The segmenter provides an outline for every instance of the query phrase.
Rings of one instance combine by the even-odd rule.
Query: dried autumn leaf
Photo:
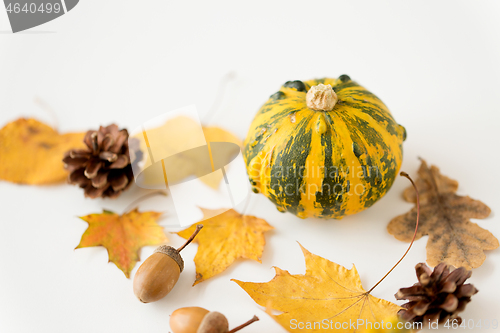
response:
[[[207,143],[214,142],[231,142],[236,144],[241,147],[242,143],[240,139],[233,134],[219,127],[203,127],[203,130]],[[223,177],[219,172],[211,177],[203,177],[199,179],[203,182],[214,189],[218,188],[219,184]],[[233,152],[227,151],[227,155],[223,158],[226,162],[230,162],[233,154]]]
[[[373,296],[363,289],[358,273],[354,265],[351,270],[311,253],[301,246],[305,258],[306,268],[306,275],[292,275],[287,271],[275,267],[276,275],[271,281],[264,283],[243,282],[238,280],[232,280],[245,290],[256,303],[267,308],[267,312],[283,327],[290,332],[330,332],[335,329],[342,329],[342,332],[357,332],[355,324],[363,320],[364,326],[367,322],[378,323],[389,317],[395,316],[400,307],[395,304]],[[277,310],[284,313],[275,316],[271,313],[271,309]],[[302,323],[303,328],[299,327],[298,323]]]
[[[435,266],[442,262],[458,267],[469,269],[479,267],[485,259],[484,251],[496,249],[499,245],[498,240],[488,231],[471,222],[469,218],[486,218],[491,212],[490,208],[481,202],[466,196],[459,196],[455,194],[458,187],[458,182],[440,174],[439,169],[435,166],[428,167],[426,162],[423,160],[418,172],[420,177],[416,182],[420,195],[421,212],[420,219],[420,226],[417,233],[416,240],[425,235],[429,235],[427,246],[427,261],[430,265]],[[398,240],[410,242],[412,237],[415,226],[416,207],[409,212],[392,219],[387,228],[390,234],[394,235]],[[407,188],[404,193],[404,198],[410,202],[417,202],[412,188]]]
[[[65,152],[70,149],[84,147],[83,138],[85,133],[72,133],[60,134],[49,126],[34,119],[29,119],[21,118],[9,123],[0,130],[0,179],[16,183],[36,185],[53,183],[65,180],[68,175],[61,160]]]
[[[265,243],[264,232],[273,229],[265,220],[252,216],[246,215],[242,215],[232,209],[225,211],[225,209],[217,210],[202,209],[205,219],[178,233],[178,235],[186,239],[193,233],[197,225],[202,223],[204,227],[202,231],[194,241],[200,244],[194,260],[196,267],[196,279],[193,286],[222,272],[236,260],[240,258],[250,259],[261,262],[261,257]]]
[[[109,257],[109,261],[115,263],[118,268],[123,271],[127,278],[130,278],[130,273],[139,259],[139,251],[142,247],[150,245],[157,245],[167,240],[162,227],[158,225],[156,221],[162,213],[152,211],[144,212],[140,212],[136,209],[127,213],[120,215],[103,209],[103,213],[86,215],[87,216],[79,217],[90,225],[82,236],[80,243],[76,248],[80,248],[98,246],[102,246],[107,249]]]
[[[199,124],[191,118],[183,116],[177,116],[167,121],[159,127],[146,130],[147,136],[147,143],[144,139],[142,132],[133,136],[140,140],[140,151],[148,151],[148,143],[156,143],[159,155],[164,156],[171,156],[168,160],[175,172],[167,177],[169,182],[176,183],[190,176],[195,176],[212,188],[217,189],[223,177],[221,174],[215,174],[211,177],[200,177],[206,174],[205,170],[210,169],[210,160],[208,160],[197,150],[192,150],[192,146],[198,146],[203,142],[229,142],[234,143],[238,146],[242,145],[241,140],[231,133],[219,127],[202,127],[204,137],[196,135],[199,131]],[[156,172],[148,172],[143,180],[146,185],[165,184],[165,176],[160,164],[152,167],[157,168]],[[222,165],[230,162],[235,152],[229,149],[224,156],[220,156]],[[193,133],[193,135],[186,136],[185,133]],[[187,137],[188,139],[178,140]]]

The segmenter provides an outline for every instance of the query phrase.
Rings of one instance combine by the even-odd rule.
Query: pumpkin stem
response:
[[[331,85],[318,84],[317,86],[312,86],[307,93],[306,98],[306,103],[308,108],[317,111],[331,111],[334,107],[338,100],[338,98]]]

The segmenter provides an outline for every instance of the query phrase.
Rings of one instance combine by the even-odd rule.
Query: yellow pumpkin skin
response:
[[[263,105],[253,120],[245,141],[243,154],[253,192],[265,194],[282,212],[288,211],[301,218],[314,217],[339,219],[345,216],[357,213],[371,206],[387,192],[394,182],[402,162],[402,143],[406,137],[406,132],[403,126],[398,125],[385,105],[373,94],[353,81],[345,74],[336,79],[327,78],[307,81],[289,81]],[[306,106],[306,93],[311,87],[320,84],[331,85],[339,98],[332,111],[314,111]]]

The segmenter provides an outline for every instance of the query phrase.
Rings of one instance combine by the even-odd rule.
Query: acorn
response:
[[[170,246],[163,245],[158,247],[153,254],[144,261],[139,268],[134,276],[133,287],[134,293],[141,302],[146,303],[157,301],[166,296],[173,288],[177,282],[184,267],[184,263],[180,253],[196,236],[203,226],[198,224],[197,228],[191,236],[180,248],[176,249]]]
[[[260,319],[256,316],[243,324],[229,331],[228,326],[229,326],[227,318],[221,313],[214,311],[210,312],[204,308],[198,307],[186,307],[184,308],[179,308],[173,312],[170,318],[170,327],[173,333],[233,333],[238,331],[254,322]]]
[[[171,330],[175,333],[196,333],[197,329],[201,323],[203,319],[210,311],[200,307],[185,307],[177,309],[173,312],[170,318],[170,326]]]

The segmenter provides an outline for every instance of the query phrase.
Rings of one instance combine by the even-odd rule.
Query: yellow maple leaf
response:
[[[252,259],[260,263],[265,243],[264,232],[273,229],[265,220],[252,216],[246,215],[242,215],[232,209],[226,211],[226,209],[214,210],[205,209],[201,208],[206,219],[178,233],[178,235],[186,239],[193,233],[198,224],[203,224],[203,230],[194,241],[200,244],[194,260],[196,267],[196,279],[193,286],[222,272],[236,260],[240,258]]]
[[[156,245],[167,241],[162,227],[158,225],[156,221],[162,213],[153,211],[141,212],[135,209],[127,213],[121,215],[105,210],[99,214],[90,214],[80,218],[88,223],[89,226],[82,236],[80,243],[75,249],[87,247],[102,246],[107,249],[109,257],[109,261],[114,263],[119,269],[123,271],[127,278],[130,278],[130,273],[139,259],[139,251],[143,246]]]
[[[289,332],[330,332],[334,330],[338,332],[358,332],[366,327],[367,323],[379,323],[386,318],[396,315],[400,307],[395,304],[373,296],[363,289],[358,273],[354,265],[349,269],[311,253],[301,246],[306,261],[306,275],[292,275],[287,271],[275,267],[276,275],[272,280],[266,283],[256,283],[233,280],[249,294],[252,299],[260,305],[266,307],[268,313],[282,326]],[[277,315],[272,315],[271,309],[277,310],[284,313]]]
[[[36,185],[54,183],[64,180],[67,176],[67,172],[64,168],[62,160],[64,153],[72,148],[84,148],[83,138],[85,133],[72,133],[60,134],[49,126],[34,119],[27,119],[21,118],[9,123],[0,130],[0,179],[16,183]]]
[[[147,152],[150,148],[149,144],[154,145],[155,153],[161,156],[170,156],[169,161],[171,168],[175,172],[170,172],[168,176],[164,175],[161,164],[157,163],[151,166],[151,171],[144,174],[143,183],[149,186],[165,184],[165,178],[167,178],[167,182],[175,184],[190,176],[194,176],[198,178],[207,185],[216,190],[223,177],[222,174],[216,174],[209,177],[201,177],[206,174],[206,170],[211,170],[211,160],[205,158],[204,154],[200,154],[199,150],[191,149],[192,147],[202,145],[204,141],[208,144],[211,142],[229,142],[241,147],[242,143],[240,139],[233,134],[219,127],[214,126],[208,127],[202,126],[203,136],[201,133],[199,124],[191,118],[184,116],[177,116],[167,121],[159,127],[148,129],[145,132],[147,136],[147,142],[144,138],[143,132],[134,135],[135,138],[139,139],[141,151]],[[237,152],[233,149],[228,149],[223,151],[219,152],[220,164],[225,164],[229,163]],[[145,165],[150,165],[151,163],[148,157]]]

